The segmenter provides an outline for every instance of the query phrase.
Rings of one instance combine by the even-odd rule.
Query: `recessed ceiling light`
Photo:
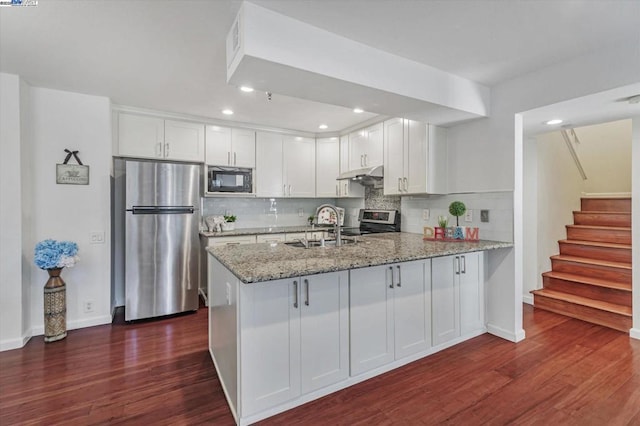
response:
[[[339,138],[335,137],[331,137],[330,140],[336,140]]]
[[[324,124],[320,124],[319,126],[320,127],[318,128],[323,130],[328,128],[328,125]]]
[[[233,110],[229,109],[223,109],[222,112],[224,115],[230,115],[234,114]]]
[[[353,112],[358,114],[364,112],[363,109],[359,108],[355,108],[354,107]]]
[[[545,124],[549,125],[553,125],[562,123],[564,121],[560,119],[553,119],[548,121]]]
[[[247,86],[242,86],[241,85],[240,90],[247,93],[253,92],[255,90],[251,87]]]

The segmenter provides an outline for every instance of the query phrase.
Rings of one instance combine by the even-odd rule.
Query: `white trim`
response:
[[[591,198],[631,198],[632,194],[628,192],[624,192],[604,193],[590,193],[582,192],[581,195],[582,197]]]
[[[525,294],[523,294],[522,300],[523,298],[523,303],[525,303],[533,306],[534,305],[534,301],[533,296],[529,293]]]
[[[0,352],[21,348],[25,346],[32,336],[29,332],[20,338],[14,339],[5,340],[0,342]]]
[[[84,328],[101,325],[112,324],[112,317],[109,315],[104,315],[83,320],[68,321],[67,325],[67,330],[71,330]],[[31,331],[33,336],[44,335],[44,325],[38,325],[40,326],[33,327]]]
[[[220,378],[222,377],[219,372],[219,368],[212,350],[213,349],[209,348],[209,353],[213,362],[215,370],[221,384],[222,389],[228,406],[237,425],[241,424],[238,419],[236,411],[236,407],[231,403],[231,400],[225,382]]]
[[[639,339],[640,341],[640,328],[632,328],[629,333],[630,337],[634,339]]]
[[[487,329],[489,333],[498,337],[511,341],[515,343],[519,342],[525,339],[525,333],[524,329],[521,329],[515,333],[513,333],[500,327],[494,325],[488,324]]]

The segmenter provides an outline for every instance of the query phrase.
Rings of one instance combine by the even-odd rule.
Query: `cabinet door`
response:
[[[396,118],[384,122],[384,195],[391,195],[400,194],[403,192],[404,164],[404,119],[400,118]]]
[[[205,163],[208,165],[227,166],[230,164],[231,154],[231,129],[223,127],[208,125],[206,128],[205,138],[206,142],[205,151]]]
[[[349,366],[348,271],[303,277],[301,281],[300,293],[301,318],[301,351],[302,393],[310,392],[332,384],[348,378]]]
[[[159,118],[124,113],[120,113],[118,117],[118,140],[119,144],[118,149],[121,156],[144,158],[162,158],[164,154],[164,120]]]
[[[169,120],[165,120],[165,135],[164,158],[183,161],[204,162],[205,132],[205,126],[201,124]]]
[[[307,138],[287,136],[283,138],[284,164],[283,168],[285,175],[283,184],[286,184],[286,196],[297,197],[315,197],[315,140],[312,138]]]
[[[339,141],[340,149],[340,167],[339,172],[342,173],[346,172],[350,170],[349,157],[349,135],[345,135],[340,137]]]
[[[426,177],[427,169],[430,165],[428,155],[427,125],[417,121],[407,120],[406,130],[405,149],[405,175],[404,188],[405,192],[410,194],[427,193],[427,181]]]
[[[283,168],[282,136],[278,134],[262,132],[258,132],[256,136],[256,195],[259,197],[284,197]]]
[[[381,165],[383,165],[383,123],[380,123],[368,128],[366,132],[367,133],[367,137],[365,153],[365,167],[371,167]]]
[[[482,271],[483,257],[482,251],[474,253],[468,253],[460,256],[461,267],[460,272],[460,301],[461,323],[461,335],[484,328],[484,279]]]
[[[446,342],[460,336],[459,285],[459,256],[448,256],[432,258],[432,313],[433,345],[435,346]]]
[[[428,349],[431,345],[431,329],[430,290],[426,287],[430,280],[430,261],[414,261],[390,266],[394,274],[394,300],[395,354],[395,360]]]
[[[321,138],[316,140],[316,197],[336,197],[338,194],[338,181],[336,181],[339,174],[340,158],[340,141],[336,138]]]
[[[349,166],[348,170],[353,170],[360,169],[365,167],[365,159],[364,157],[366,148],[367,140],[367,132],[364,130],[358,130],[360,131],[353,132],[349,134]]]
[[[256,134],[254,131],[242,129],[231,129],[231,143],[232,151],[230,157],[230,164],[235,167],[256,168]]]
[[[393,321],[394,315],[393,290],[389,288],[391,281],[388,265],[350,270],[350,324],[351,346],[350,361],[351,375],[354,376],[372,369],[386,364],[394,360],[394,328]]]
[[[300,318],[299,279],[287,279],[240,286],[241,326],[241,364],[243,368],[241,379],[241,413],[243,417],[280,404],[300,395]]]

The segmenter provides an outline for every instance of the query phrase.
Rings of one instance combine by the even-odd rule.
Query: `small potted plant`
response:
[[[225,231],[230,231],[235,229],[235,223],[237,219],[238,218],[234,215],[224,215],[224,218],[225,222],[221,224],[222,230]]]
[[[312,226],[314,224],[315,216],[311,215],[310,215],[307,220],[308,220],[309,225]]]
[[[448,224],[448,219],[446,216],[442,215],[438,217],[438,224],[440,228],[446,228]]]
[[[465,214],[466,210],[466,207],[464,203],[460,201],[455,201],[450,204],[449,209],[449,213],[454,216],[456,217],[456,225],[458,228],[459,224],[459,217]]]

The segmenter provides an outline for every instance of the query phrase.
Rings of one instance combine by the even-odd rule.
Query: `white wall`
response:
[[[612,122],[577,128],[575,131],[581,143],[574,146],[587,176],[584,187],[585,193],[631,193],[631,168],[632,164],[631,147],[632,120],[621,120]]]
[[[33,182],[31,222],[34,243],[49,238],[76,241],[79,246],[80,261],[74,268],[65,268],[62,275],[67,285],[67,329],[110,323],[110,200],[111,122],[110,100],[106,98],[40,88],[32,88],[30,102],[33,151],[30,171]],[[78,151],[83,163],[90,166],[90,185],[57,185],[55,178],[56,163],[62,163],[65,156],[64,148]],[[42,288],[48,277],[45,271],[40,270],[32,264],[30,289],[31,293],[31,325],[34,335],[43,334],[43,295]],[[89,244],[91,232],[105,232],[105,244]],[[82,303],[88,300],[94,302],[95,312],[84,313]]]
[[[24,133],[23,116],[20,101],[28,87],[22,83],[17,75],[0,73],[0,239],[0,351],[22,347],[31,335],[22,307],[27,303],[25,288],[29,287],[23,280],[24,273],[23,264],[23,247],[29,243],[24,241],[23,229],[25,228],[21,213],[21,207],[23,203],[23,190],[20,177],[24,171],[24,164],[22,143],[27,147],[28,141]]]
[[[535,108],[638,82],[640,72],[640,53],[636,41],[632,40],[627,43],[605,51],[593,52],[505,82],[492,88],[491,105],[491,117],[448,128],[449,191],[454,193],[508,190],[514,190],[514,226],[518,227],[511,255],[504,255],[502,250],[488,253],[488,269],[493,272],[487,284],[489,305],[487,321],[490,330],[502,330],[501,335],[516,341],[524,336],[522,325],[521,305],[523,285],[522,257],[523,247],[522,200],[522,146],[516,149],[516,114]],[[522,144],[522,135],[517,143]],[[516,261],[515,254],[521,259]]]

